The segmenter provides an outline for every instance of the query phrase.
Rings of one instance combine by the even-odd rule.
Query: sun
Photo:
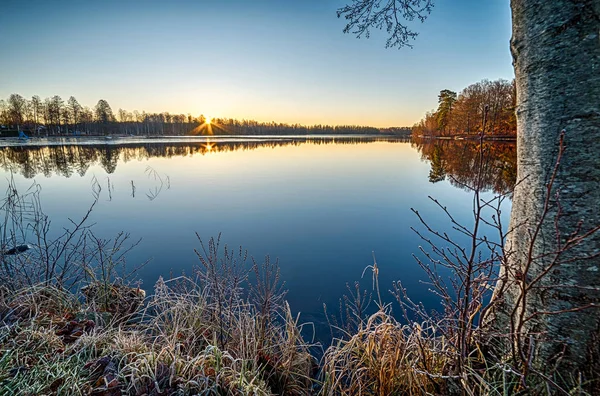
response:
[[[206,124],[209,125],[210,125],[212,120],[211,119],[210,117],[207,117],[205,121]]]

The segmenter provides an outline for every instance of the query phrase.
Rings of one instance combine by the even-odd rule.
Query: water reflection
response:
[[[516,154],[516,143],[503,141],[484,142],[481,156],[479,142],[475,141],[455,140],[444,140],[416,139],[412,141],[412,146],[420,152],[422,160],[430,162],[431,168],[429,175],[429,182],[436,183],[448,179],[453,186],[469,191],[469,186],[475,186],[477,182],[478,169],[482,168],[481,185],[483,190],[502,194],[511,191],[515,184],[517,175]]]
[[[83,178],[91,166],[99,165],[109,174],[113,174],[120,162],[125,163],[135,160],[146,160],[152,158],[167,158],[203,155],[210,153],[252,150],[265,147],[270,148],[308,144],[360,144],[374,142],[400,142],[406,139],[379,137],[298,137],[263,139],[216,138],[211,140],[193,141],[124,141],[113,144],[99,142],[83,144],[19,145],[0,147],[0,165],[4,171],[22,175],[26,178],[32,178],[40,174],[50,177],[54,174],[69,178],[76,173]],[[479,143],[475,141],[413,139],[411,145],[421,153],[421,159],[430,163],[429,182],[436,183],[447,179],[453,186],[464,189],[475,184],[477,172],[480,165]],[[511,190],[516,181],[516,146],[514,142],[483,142],[482,190],[504,193]]]
[[[286,280],[287,297],[294,312],[302,312],[303,320],[316,323],[316,330],[329,335],[322,304],[336,311],[347,284],[359,279],[368,291],[372,286],[370,277],[361,278],[365,267],[373,263],[372,251],[377,255],[382,290],[392,289],[392,281],[401,280],[413,299],[430,309],[439,309],[439,299],[420,283],[424,276],[411,256],[423,242],[409,227],[418,227],[418,220],[410,209],[415,207],[435,229],[452,233],[452,225],[426,197],[436,197],[448,206],[459,223],[469,225],[472,220],[471,194],[451,185],[448,181],[472,182],[476,148],[473,142],[424,142],[408,143],[398,143],[400,139],[376,137],[265,138],[261,139],[230,137],[190,141],[149,139],[130,141],[115,139],[111,142],[57,142],[50,146],[18,145],[0,148],[0,168],[13,171],[16,183],[26,189],[31,184],[29,179],[41,173],[51,178],[38,181],[42,187],[45,212],[58,228],[88,209],[91,199],[89,178],[93,176],[92,189],[102,196],[91,215],[95,233],[107,239],[124,230],[142,241],[127,259],[132,266],[153,259],[139,275],[144,289],[149,293],[158,278],[192,272],[198,261],[193,249],[197,246],[196,232],[205,239],[222,233],[224,242],[234,247],[242,245],[258,260],[268,254],[281,260],[281,279]],[[501,189],[514,183],[506,175],[514,174],[514,145],[489,143],[490,165],[500,165],[502,177],[491,172],[484,178],[487,189]],[[456,242],[468,242],[459,234]],[[0,169],[0,178],[9,176]]]
[[[145,142],[121,140],[116,144],[100,142],[87,142],[83,144],[65,144],[37,145],[17,145],[0,147],[0,165],[4,171],[22,175],[26,178],[32,178],[39,174],[49,177],[55,174],[69,178],[75,173],[83,177],[91,166],[100,165],[109,174],[113,174],[119,162],[125,163],[134,160],[145,160],[156,157],[162,158],[183,157],[218,152],[228,152],[240,150],[251,150],[264,147],[273,148],[292,145],[297,146],[308,143],[317,145],[328,144],[359,144],[375,142],[400,142],[409,140],[398,138],[374,137],[295,137],[264,139],[216,138],[210,140],[180,141],[171,141],[149,140]]]

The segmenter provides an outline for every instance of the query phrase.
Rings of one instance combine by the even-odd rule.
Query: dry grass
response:
[[[1,290],[0,309],[3,325],[0,329],[0,394],[30,395],[45,394],[70,395],[193,395],[197,394],[234,395],[411,395],[434,394],[492,395],[527,394],[552,394],[554,389],[545,381],[530,381],[525,388],[514,363],[508,358],[492,356],[478,341],[486,335],[475,329],[466,354],[459,350],[455,321],[445,319],[407,325],[392,314],[390,306],[379,303],[379,310],[372,315],[356,316],[353,330],[336,339],[326,351],[319,367],[311,355],[310,347],[301,336],[302,327],[279,292],[277,269],[266,260],[262,266],[255,263],[239,277],[239,287],[235,293],[222,291],[200,273],[196,280],[181,278],[170,281],[158,280],[153,295],[133,314],[123,317],[117,312],[98,312],[99,305],[79,295],[46,285],[30,287],[17,291]],[[251,290],[247,273],[261,278],[262,292],[255,286]],[[571,394],[585,395],[576,378],[571,380]],[[215,273],[221,285],[229,284]]]
[[[315,361],[309,351],[310,346],[300,337],[301,327],[288,306],[281,297],[276,268],[267,259],[263,265],[256,265],[236,273],[253,273],[262,280],[259,287],[249,285],[247,275],[241,275],[235,294],[220,287],[231,281],[222,277],[224,272],[218,271],[208,277],[199,272],[197,280],[182,278],[166,282],[159,278],[153,295],[133,313],[129,311],[131,294],[138,296],[134,288],[129,294],[122,285],[107,285],[98,290],[121,291],[110,295],[111,304],[101,304],[94,298],[90,298],[90,288],[84,288],[85,294],[74,294],[45,284],[16,291],[2,290],[0,297],[3,326],[0,331],[0,394],[35,395],[39,394],[154,395],[180,394],[281,395],[308,395],[313,393]],[[127,316],[120,310],[105,309],[114,306],[128,306]],[[242,290],[255,290],[245,295]],[[120,297],[128,301],[114,301]]]
[[[360,325],[356,333],[349,336],[347,340],[339,339],[328,349],[324,358],[325,385],[323,395],[356,395],[361,394],[370,395],[421,394],[436,390],[435,384],[429,382],[424,374],[419,373],[418,368],[422,366],[431,367],[436,357],[431,355],[423,356],[417,347],[419,343],[414,341],[415,335],[407,326],[402,325],[386,312],[380,311],[367,318],[366,322]],[[423,357],[428,361],[422,361]]]

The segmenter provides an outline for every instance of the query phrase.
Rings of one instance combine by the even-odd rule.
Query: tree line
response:
[[[442,90],[438,96],[438,108],[426,113],[424,118],[412,127],[412,131],[415,136],[441,136],[476,135],[483,133],[490,135],[516,135],[516,93],[515,82],[501,79],[495,81],[485,80],[469,85],[459,93],[446,89]]]
[[[141,136],[164,135],[223,135],[228,134],[251,135],[295,135],[318,134],[380,134],[409,135],[411,131],[406,127],[398,127],[381,129],[367,126],[349,125],[307,125],[270,122],[260,122],[252,120],[239,120],[231,118],[216,118],[209,120],[203,115],[195,117],[190,114],[151,113],[135,111],[131,112],[120,108],[115,114],[107,101],[101,98],[93,108],[81,105],[75,97],[71,96],[66,102],[58,95],[42,100],[39,96],[35,95],[28,99],[18,94],[11,94],[7,100],[0,100],[0,123],[4,130],[17,129],[27,132],[33,136],[46,135],[104,135],[117,134]]]

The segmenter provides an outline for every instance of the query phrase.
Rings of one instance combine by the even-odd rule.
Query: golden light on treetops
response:
[[[225,130],[217,124],[213,123],[212,118],[210,117],[205,117],[202,115],[196,120],[200,124],[194,128],[191,132],[191,134],[196,135],[213,135],[213,126],[220,130]]]

